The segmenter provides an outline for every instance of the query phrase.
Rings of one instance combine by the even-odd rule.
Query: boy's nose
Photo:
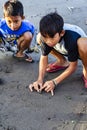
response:
[[[14,30],[16,29],[16,27],[14,23],[11,24],[11,29]]]
[[[52,42],[50,40],[46,40],[46,43],[49,44]]]

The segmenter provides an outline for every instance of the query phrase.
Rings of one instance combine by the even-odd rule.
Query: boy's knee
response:
[[[30,32],[26,32],[26,34],[25,32],[23,36],[25,41],[31,42],[31,41],[33,37],[32,33]]]
[[[86,59],[87,55],[87,38],[79,38],[78,43],[78,50],[80,58],[84,61]]]
[[[30,44],[32,40],[33,36],[31,32],[27,32],[25,33],[19,38],[19,42],[27,45],[28,44]]]
[[[87,52],[87,38],[79,38],[78,43],[78,47],[79,51],[83,52]]]
[[[36,42],[39,44],[41,44],[42,40],[41,42],[41,34],[39,32],[36,37]]]

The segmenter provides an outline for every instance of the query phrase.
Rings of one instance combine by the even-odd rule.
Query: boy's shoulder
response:
[[[32,32],[32,35],[34,33],[35,29],[34,25],[30,22],[28,20],[24,20],[23,19],[21,28],[24,29],[28,30],[28,31]]]
[[[28,20],[24,20],[23,19],[22,24],[26,26],[32,26],[30,25],[35,26]]]
[[[6,24],[6,23],[5,19],[1,18],[0,19],[0,27],[1,27]]]

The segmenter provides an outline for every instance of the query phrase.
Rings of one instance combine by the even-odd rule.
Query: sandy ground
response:
[[[0,130],[87,130],[87,92],[84,88],[84,84],[81,77],[82,75],[82,65],[80,61],[79,62],[77,71],[68,78],[61,83],[55,91],[55,96],[52,97],[50,93],[45,93],[39,94],[36,92],[31,93],[28,89],[28,85],[37,79],[38,71],[38,65],[39,61],[40,53],[35,53],[35,52],[31,54],[35,62],[34,63],[30,63],[23,61],[19,61],[15,59],[12,57],[12,53],[1,53],[0,51],[0,77],[3,78],[3,83],[0,87]],[[78,25],[84,29],[87,34],[87,0],[52,0],[48,1],[46,0],[42,0],[41,2],[37,0],[21,0],[24,5],[24,9],[26,18],[30,20],[35,26],[37,31],[38,31],[38,27],[40,18],[47,13],[57,10],[64,18],[65,22],[66,22]],[[51,78],[55,77],[61,73],[62,71],[59,72],[51,74],[46,74],[45,80],[51,79]],[[2,9],[2,4],[6,1],[4,0],[0,0],[0,16],[1,18],[3,14]],[[53,61],[54,59],[50,57],[49,56],[49,61]]]

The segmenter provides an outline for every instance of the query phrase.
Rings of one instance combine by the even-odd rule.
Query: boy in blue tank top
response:
[[[4,4],[3,9],[4,15],[4,19],[0,19],[0,35],[1,39],[0,43],[4,43],[5,46],[7,50],[9,50],[15,52],[16,50],[16,54],[14,56],[18,58],[25,58],[25,56],[24,51],[29,48],[30,48],[30,45],[33,37],[34,31],[35,30],[34,27],[29,21],[23,19],[25,18],[24,15],[23,6],[21,2],[17,0],[9,0]],[[27,57],[27,61],[31,62],[32,60],[31,56]]]

